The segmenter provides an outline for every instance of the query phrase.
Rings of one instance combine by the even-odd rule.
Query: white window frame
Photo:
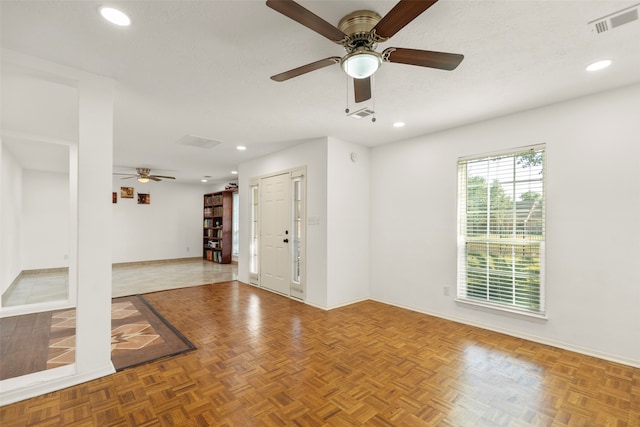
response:
[[[249,221],[250,225],[249,232],[250,237],[249,250],[249,279],[250,283],[258,286],[260,285],[259,276],[259,244],[260,228],[259,207],[260,203],[259,198],[259,179],[254,179],[250,181],[249,194]]]
[[[237,191],[233,193],[233,197],[232,201],[233,205],[232,213],[232,256],[238,257],[239,253],[239,194]]]
[[[458,159],[458,236],[457,240],[458,256],[457,302],[505,312],[520,314],[545,319],[545,257],[546,187],[545,183],[546,167],[546,154],[544,144],[517,148],[506,151],[466,157]],[[512,159],[514,165],[509,185],[514,187],[506,189],[513,194],[513,207],[500,212],[513,212],[513,229],[509,232],[512,236],[499,232],[499,238],[491,228],[491,173],[487,172],[486,187],[487,196],[486,218],[486,232],[478,233],[478,227],[475,233],[468,232],[467,209],[468,164],[480,165],[486,160],[488,172],[493,161],[500,161]],[[518,223],[517,192],[522,192],[523,184],[540,190],[541,228],[534,233],[517,233],[524,228]],[[468,268],[471,258],[467,259],[469,245],[481,246],[486,245],[486,271],[486,296],[478,295],[471,295],[468,277],[483,275],[478,268]],[[535,176],[523,181],[518,175],[516,164],[517,155],[529,152],[537,152],[542,154],[542,164]],[[518,290],[517,280],[523,280],[523,274],[528,274],[527,279],[538,281],[538,307],[527,307],[518,298],[530,298],[534,293]],[[518,250],[537,255],[540,264],[533,262],[527,265],[539,265],[539,274],[525,272],[526,260],[517,256]],[[512,285],[513,299],[511,303],[495,296],[498,292]],[[504,257],[494,255],[496,249],[511,248],[511,255]],[[511,267],[512,271],[498,268],[498,264]],[[503,166],[500,170],[503,178],[508,176]],[[505,259],[511,257],[509,264]],[[512,283],[505,286],[509,279]]]

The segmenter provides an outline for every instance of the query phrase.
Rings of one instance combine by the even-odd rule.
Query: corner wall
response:
[[[111,348],[111,217],[109,192],[111,188],[113,133],[113,106],[114,84],[112,80],[2,48],[2,63],[17,64],[27,70],[33,70],[37,76],[64,84],[78,89],[78,143],[70,148],[79,162],[70,165],[70,183],[72,198],[71,231],[73,242],[70,246],[70,283],[77,279],[76,332],[76,364],[6,380],[0,382],[0,405],[6,404],[71,386],[115,372],[110,358]]]
[[[327,307],[327,167],[327,138],[320,138],[255,160],[243,163],[239,167],[239,187],[240,253],[238,259],[238,280],[249,284],[249,276],[250,202],[249,179],[256,177],[263,176],[303,166],[307,167],[306,185],[307,193],[307,218],[318,218],[320,222],[316,225],[307,224],[306,261],[306,301],[311,304],[323,308]]]
[[[328,142],[327,205],[327,308],[333,308],[369,298],[369,254],[370,250],[369,229],[369,220],[370,204],[369,200],[370,148],[330,138]]]
[[[23,169],[23,196],[21,246],[22,270],[30,270],[69,267],[69,209],[70,203],[69,196],[69,173],[62,173],[39,171]]]
[[[378,300],[447,318],[633,365],[640,366],[640,272],[636,267],[640,254],[640,196],[638,174],[640,170],[640,102],[640,84],[521,113],[372,149],[371,203],[371,297]],[[455,302],[456,276],[457,161],[459,157],[545,142],[547,149],[547,183],[546,298],[548,321],[540,322],[469,308]],[[445,286],[450,288],[450,296],[442,295]]]
[[[1,168],[0,179],[1,194],[0,201],[0,240],[0,257],[1,261],[0,270],[0,280],[1,290],[0,295],[4,293],[21,272],[20,246],[21,238],[20,232],[22,228],[21,223],[22,191],[22,169],[13,156],[7,149],[1,146],[0,153]]]

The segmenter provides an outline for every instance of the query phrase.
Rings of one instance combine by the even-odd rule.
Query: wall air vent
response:
[[[207,138],[191,135],[186,135],[176,142],[177,144],[197,147],[205,149],[209,149],[213,147],[222,143],[223,142]]]
[[[589,22],[588,24],[590,31],[599,34],[638,20],[639,16],[638,10],[640,6],[640,3],[610,14]]]
[[[365,107],[361,109],[347,114],[347,116],[358,119],[364,118],[373,114],[374,114],[374,111],[369,109]]]

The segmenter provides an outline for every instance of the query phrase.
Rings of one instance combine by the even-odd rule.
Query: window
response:
[[[303,206],[302,183],[302,177],[294,177],[292,181],[293,197],[292,203],[293,207],[292,248],[292,281],[293,285],[300,285],[302,280],[302,260],[303,218]]]
[[[259,233],[258,229],[259,221],[259,202],[258,198],[259,192],[259,188],[257,184],[255,184],[250,187],[251,200],[250,198],[250,241],[249,254],[250,258],[249,262],[250,282],[256,284],[258,283],[258,257]]]
[[[233,206],[232,213],[233,211],[232,226],[232,255],[237,257],[239,254],[239,196],[238,192],[234,192],[232,202],[233,200]]]
[[[545,218],[544,175],[545,154],[544,147],[537,146],[512,152],[475,158],[461,159],[458,163],[459,178],[458,191],[458,300],[468,302],[538,315],[544,314],[544,264]]]

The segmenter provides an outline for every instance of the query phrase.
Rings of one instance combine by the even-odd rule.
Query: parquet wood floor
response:
[[[129,369],[104,378],[0,408],[1,426],[418,426],[640,426],[640,370],[370,301],[326,312],[238,282],[229,282],[144,295],[146,299],[198,348],[192,352]]]

